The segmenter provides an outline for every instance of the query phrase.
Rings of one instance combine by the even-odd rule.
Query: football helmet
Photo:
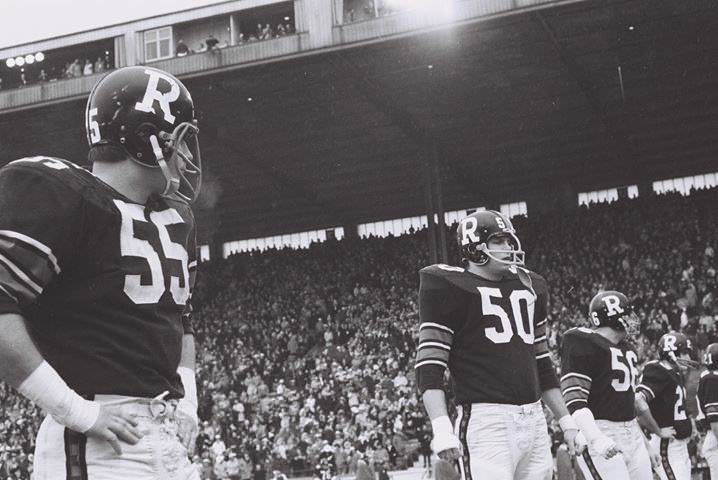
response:
[[[460,220],[457,232],[457,239],[460,251],[463,259],[479,265],[485,265],[491,259],[507,265],[524,265],[525,253],[521,248],[521,244],[509,219],[501,213],[491,210],[485,210],[476,212]],[[507,236],[512,247],[510,250],[488,249],[488,242],[493,236]],[[500,257],[508,255],[507,260]]]
[[[591,301],[589,307],[589,316],[590,320],[595,327],[606,326],[619,330],[625,330],[629,336],[633,336],[639,333],[640,329],[640,320],[635,313],[631,304],[625,295],[616,291],[602,291],[595,295]]]
[[[114,70],[102,78],[91,91],[86,108],[86,130],[89,147],[108,144],[122,148],[132,160],[145,167],[160,169],[168,182],[162,196],[175,196],[187,202],[194,202],[199,192],[201,181],[201,159],[197,137],[198,127],[194,114],[194,106],[189,91],[175,76],[161,70],[145,66],[132,66]]]
[[[666,360],[685,368],[694,368],[698,363],[691,359],[695,354],[691,341],[684,334],[677,332],[671,332],[664,334],[659,340],[658,347],[659,359]],[[680,358],[685,354],[689,355],[690,359]]]
[[[710,370],[718,370],[718,343],[713,343],[708,345],[705,351],[703,358],[703,364]]]

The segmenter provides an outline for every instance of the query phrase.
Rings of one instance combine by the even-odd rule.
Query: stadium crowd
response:
[[[194,296],[201,426],[194,457],[208,479],[262,480],[287,475],[356,474],[359,479],[387,478],[386,470],[407,467],[428,450],[430,430],[414,384],[412,364],[418,329],[417,293],[419,269],[429,263],[426,230],[398,237],[353,239],[315,244],[308,250],[274,250],[244,254],[203,264]],[[636,342],[641,362],[655,356],[655,343],[663,332],[677,328],[690,335],[701,348],[718,339],[715,240],[718,236],[718,219],[712,210],[718,201],[718,189],[696,191],[689,196],[666,194],[577,208],[572,211],[514,219],[530,267],[546,277],[550,292],[550,344],[556,353],[564,330],[585,323],[587,302],[596,291],[609,288],[625,291],[634,302],[642,322],[642,333]],[[0,478],[27,478],[40,412],[4,385],[0,385]]]

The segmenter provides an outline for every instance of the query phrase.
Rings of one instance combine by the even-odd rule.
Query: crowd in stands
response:
[[[256,27],[239,33],[237,40],[237,45],[278,38],[295,34],[295,28],[293,23],[287,21],[278,23],[274,27],[269,23],[257,23]],[[199,44],[197,50],[190,48],[181,38],[177,42],[175,52],[176,56],[181,57],[191,54],[223,49],[230,45],[228,41],[219,41],[211,32],[204,41]]]
[[[201,466],[206,479],[262,480],[287,475],[355,474],[361,479],[387,478],[386,470],[406,468],[422,456],[427,463],[430,429],[416,390],[412,366],[418,330],[417,291],[419,269],[429,263],[426,230],[399,237],[352,239],[315,244],[308,250],[274,250],[244,254],[203,264],[194,296],[201,425],[193,460]],[[562,212],[513,219],[527,254],[527,265],[547,278],[550,292],[550,344],[556,354],[564,331],[575,325],[586,325],[587,302],[600,289],[615,289],[626,292],[633,301],[642,320],[642,333],[636,341],[641,363],[656,356],[655,341],[670,328],[684,331],[701,347],[718,340],[716,289],[717,189],[694,192],[686,197],[676,194],[642,197]],[[0,442],[0,478],[26,478],[40,412],[6,387],[0,385],[0,437],[9,441]],[[450,256],[458,261],[455,247]]]
[[[53,82],[59,80],[80,77],[104,72],[115,67],[112,63],[111,58],[107,55],[100,55],[94,60],[87,58],[77,58],[70,62],[54,65],[48,62],[44,64],[42,68],[37,68],[38,64],[34,65],[32,70],[24,68],[20,68],[11,73],[17,78],[8,78],[5,87],[16,87],[21,88],[30,85],[46,82]],[[0,78],[0,89],[4,88],[2,78]]]

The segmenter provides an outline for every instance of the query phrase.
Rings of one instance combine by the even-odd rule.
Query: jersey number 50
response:
[[[150,267],[151,277],[151,284],[141,285],[141,275],[125,275],[124,292],[135,304],[148,304],[157,303],[165,291],[165,279],[161,262],[159,256],[152,246],[148,241],[136,237],[134,233],[133,221],[147,222],[143,207],[133,204],[129,204],[121,200],[113,200],[122,215],[122,223],[120,237],[120,248],[122,256],[131,256],[144,258]],[[167,226],[184,222],[176,210],[170,208],[159,212],[150,212],[149,221],[156,226],[165,258],[180,261],[182,270],[183,282],[176,276],[170,276],[170,292],[175,303],[179,305],[185,305],[189,296],[188,254],[184,246],[171,241]]]
[[[481,297],[483,315],[489,315],[498,317],[501,323],[501,331],[494,327],[489,327],[485,329],[485,334],[488,339],[497,344],[506,343],[510,342],[514,334],[512,323],[505,309],[498,305],[492,303],[491,298],[502,298],[502,294],[500,290],[496,288],[484,287],[477,287]],[[509,297],[511,305],[512,314],[516,327],[516,332],[523,341],[528,344],[534,344],[534,316],[535,298],[533,294],[526,290],[516,290],[511,292]],[[523,299],[526,303],[526,309],[528,313],[528,321],[526,325],[523,317],[521,305]]]

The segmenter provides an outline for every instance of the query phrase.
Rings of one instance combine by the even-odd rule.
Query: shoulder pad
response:
[[[441,264],[434,264],[421,269],[420,274],[421,289],[443,289],[450,288],[451,283],[451,277],[463,274],[465,270],[463,268],[450,266]]]
[[[442,264],[434,264],[429,266],[428,266],[421,269],[420,272],[423,276],[424,274],[428,275],[443,276],[449,275],[453,273],[464,273],[466,269],[458,267]]]
[[[39,156],[34,157],[27,157],[13,161],[6,165],[2,170],[12,170],[18,173],[22,172],[32,178],[39,179],[51,179],[58,182],[63,183],[74,190],[78,190],[77,185],[84,183],[84,179],[86,175],[91,175],[87,170],[73,163],[63,159],[53,157]]]

